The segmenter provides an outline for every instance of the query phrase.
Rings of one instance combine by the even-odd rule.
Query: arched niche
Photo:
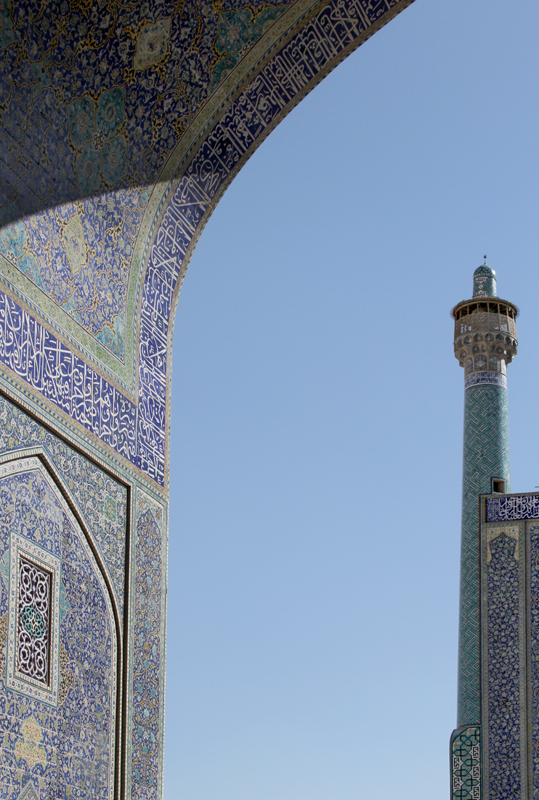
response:
[[[118,755],[117,749],[119,641],[117,615],[105,576],[87,536],[42,457],[28,456],[0,463],[0,500],[2,511],[0,522],[0,637],[2,641],[0,680],[0,704],[5,722],[12,734],[3,740],[1,759],[5,767],[4,778],[13,796],[27,797],[68,796],[114,798],[117,779]]]

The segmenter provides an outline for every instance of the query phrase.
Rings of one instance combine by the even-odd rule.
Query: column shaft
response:
[[[459,632],[458,696],[457,727],[480,723],[479,640],[479,494],[492,492],[491,477],[506,480],[506,492],[510,493],[510,469],[507,389],[501,385],[475,385],[465,390],[462,515]]]

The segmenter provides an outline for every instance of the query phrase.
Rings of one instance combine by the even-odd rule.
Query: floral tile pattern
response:
[[[159,798],[161,789],[161,763],[163,736],[164,641],[163,584],[164,545],[163,528],[164,517],[163,508],[154,502],[144,492],[138,491],[136,505],[136,566],[133,640],[137,645],[133,661],[132,674],[132,759],[130,797]]]
[[[522,797],[522,738],[525,739],[526,721],[523,710],[525,663],[521,646],[525,638],[525,623],[523,609],[524,576],[523,561],[523,538],[520,526],[515,526],[514,530],[501,527],[493,530],[483,528],[482,535],[483,606],[482,611],[483,635],[483,675],[482,720],[486,749],[483,792],[487,798]]]
[[[6,79],[0,83],[0,102],[6,108],[0,130],[0,158],[5,166],[0,173],[0,225],[5,229],[0,239],[0,252],[49,299],[94,338],[96,351],[104,347],[119,368],[134,345],[133,306],[139,271],[147,264],[148,249],[163,211],[160,201],[149,211],[148,196],[156,182],[164,179],[169,196],[180,173],[159,177],[202,107],[271,28],[277,24],[294,3],[221,4],[186,2],[127,3],[97,3],[90,7],[66,0],[52,0],[43,7],[35,0],[15,9],[9,0],[0,7],[4,45],[0,59]],[[256,83],[254,63],[253,85],[263,90],[253,109],[242,99],[234,113],[237,135],[230,138],[231,147],[239,150],[224,172],[220,167],[214,187],[223,190],[242,160],[326,70],[361,41],[363,34],[408,4],[412,0],[349,0],[348,6],[338,0],[284,53],[278,53],[263,83]],[[262,111],[263,124],[245,138],[253,112],[257,118]],[[141,227],[145,211],[149,216],[148,232]],[[210,212],[216,192],[212,191],[205,212]],[[135,256],[138,247],[145,253],[142,264]],[[102,199],[89,201],[91,194],[99,194]],[[307,12],[313,0],[303,0]],[[203,152],[204,132],[198,150]]]
[[[29,550],[38,547],[43,554],[49,553],[61,561],[61,579],[65,594],[64,613],[58,628],[53,628],[52,657],[61,673],[59,679],[64,688],[54,703],[46,704],[38,698],[16,692],[6,686],[5,663],[15,632],[10,625],[0,624],[0,658],[4,664],[0,671],[0,704],[4,734],[1,741],[2,791],[16,798],[22,792],[34,791],[37,797],[83,797],[105,800],[112,797],[115,760],[116,668],[116,637],[112,611],[105,584],[83,534],[61,496],[37,458],[29,458],[0,465],[0,500],[2,507],[0,526],[0,548],[3,565],[8,560],[14,535]],[[6,619],[8,612],[8,599],[15,577],[4,569],[0,569],[0,622]]]
[[[96,545],[110,577],[120,615],[124,613],[125,548],[127,515],[127,493],[125,487],[104,473],[90,461],[69,447],[60,439],[40,426],[26,414],[0,396],[0,456],[21,448],[42,448],[63,479]]]
[[[8,614],[11,541],[29,541],[38,568],[47,569],[45,556],[38,562],[37,547],[59,561],[58,604],[58,632],[50,625],[57,689],[53,699],[3,692],[0,668],[0,712],[3,716],[2,792],[12,800],[58,797],[111,799],[116,789],[127,796],[155,800],[162,795],[167,519],[166,435],[169,400],[171,317],[192,248],[222,193],[254,149],[307,92],[345,56],[412,1],[408,0],[192,0],[46,0],[0,0],[0,386],[20,407],[0,396],[0,657],[6,658],[15,626]],[[21,610],[30,635],[40,631],[38,609],[31,596]],[[11,474],[17,459],[29,459],[42,467]]]
[[[0,325],[5,330],[0,360],[54,406],[60,409],[161,486],[166,484],[165,448],[167,389],[167,358],[169,323],[176,286],[186,267],[185,256],[224,188],[259,141],[327,68],[355,46],[360,36],[389,10],[399,8],[398,0],[356,0],[346,9],[340,0],[331,0],[310,23],[271,59],[206,138],[169,198],[151,248],[141,293],[137,353],[138,401],[133,402],[30,316],[14,300],[0,295]],[[83,280],[90,250],[80,232],[84,228],[81,214],[67,207],[61,237],[65,249],[64,268],[66,279],[58,283],[61,287],[71,278],[74,288]],[[76,135],[81,142],[97,124],[97,104],[78,105],[73,113],[85,119]],[[111,304],[120,296],[107,290],[107,284],[85,282],[80,285],[80,297],[92,303],[91,287]],[[24,232],[13,234],[10,226],[8,233],[21,252]],[[115,109],[111,110],[111,132],[116,132]],[[43,233],[44,248],[50,240]],[[112,95],[108,89],[107,104]]]

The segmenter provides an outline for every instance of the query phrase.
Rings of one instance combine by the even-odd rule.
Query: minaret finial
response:
[[[473,297],[497,297],[496,276],[495,271],[486,264],[486,256],[484,256],[485,262],[475,270],[473,278]]]

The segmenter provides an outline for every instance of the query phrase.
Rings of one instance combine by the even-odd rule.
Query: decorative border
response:
[[[19,534],[12,531],[10,541],[10,570],[7,655],[6,662],[6,686],[14,691],[56,707],[58,702],[59,678],[59,625],[60,603],[61,564],[59,559]],[[19,585],[19,560],[22,555],[39,567],[52,573],[50,644],[50,684],[48,689],[40,682],[18,672],[16,668],[16,653]]]
[[[539,518],[539,494],[531,493],[520,495],[510,495],[485,498],[485,511],[487,523],[501,521],[532,519]]]
[[[528,632],[527,652],[528,662],[528,708],[530,733],[528,750],[529,776],[532,797],[536,797],[539,793],[539,654],[537,646],[539,639],[539,525],[528,522],[526,540],[528,545],[526,563],[528,583],[526,588],[528,603]]]
[[[143,797],[147,800],[157,800],[162,797],[163,767],[165,672],[166,592],[167,528],[166,508],[138,486],[134,495],[133,555],[132,570],[132,609],[129,639],[131,643],[127,702],[129,710],[129,733],[126,743],[127,752],[126,797]],[[154,530],[146,525],[151,520]]]
[[[481,726],[469,726],[454,731],[451,738],[450,747],[451,773],[451,790],[450,794],[451,800],[481,800]]]
[[[495,372],[486,371],[484,372],[476,372],[469,375],[465,376],[464,385],[466,390],[475,386],[484,385],[499,386],[507,390],[507,377],[503,374]]]
[[[165,419],[164,398],[156,397],[150,385],[141,408],[95,371],[13,300],[0,291],[0,362],[28,384],[51,405],[55,407],[141,470],[160,485],[164,484],[164,437]],[[145,372],[151,385],[152,370],[147,367]],[[156,353],[150,348],[150,357],[156,358]]]
[[[481,717],[483,741],[482,764],[482,784],[483,797],[512,797],[524,800],[528,797],[527,743],[527,699],[526,670],[527,654],[526,585],[524,543],[525,528],[522,522],[515,525],[494,527],[487,524],[482,525],[480,566],[481,578]],[[510,544],[505,556],[494,557],[491,544],[503,534]]]

